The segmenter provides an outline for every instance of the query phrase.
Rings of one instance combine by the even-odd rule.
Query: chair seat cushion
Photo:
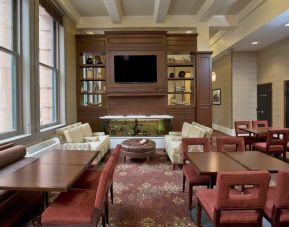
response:
[[[222,211],[221,214],[220,221],[222,224],[229,223],[246,223],[250,222],[254,223],[258,220],[259,214],[257,211],[229,210],[227,211]],[[216,189],[199,189],[196,194],[199,202],[202,206],[211,220],[213,220],[214,214],[214,206],[216,199]],[[232,190],[231,194],[234,194],[239,193],[237,190]]]
[[[97,170],[89,170],[89,169],[85,171],[73,186],[73,188],[87,189],[96,190],[97,190],[101,174],[101,171]]]
[[[271,145],[269,148],[269,152],[282,152],[284,151],[283,146],[279,145]],[[255,146],[255,149],[263,151],[266,151],[266,143],[255,143],[254,148]]]
[[[96,191],[92,190],[79,189],[75,189],[67,192],[61,193],[51,205],[45,210],[41,216],[41,223],[44,224],[91,224],[93,215],[95,198],[96,196]]]
[[[270,220],[272,219],[273,207],[274,195],[275,197],[276,189],[272,187],[268,189],[267,199],[264,211],[266,215],[270,218]],[[280,222],[289,222],[289,210],[281,210],[280,218]]]
[[[191,164],[185,164],[183,167],[183,172],[185,176],[189,183],[196,185],[205,185],[209,184],[210,180],[209,176],[205,175],[199,175],[196,171]]]

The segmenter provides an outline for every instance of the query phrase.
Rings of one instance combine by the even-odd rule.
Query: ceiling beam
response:
[[[228,31],[227,33],[222,36],[223,37],[209,47],[213,52],[213,58],[217,57],[227,50],[231,48],[235,44],[241,40],[246,38],[248,36],[264,26],[274,19],[274,18],[287,11],[289,7],[289,1],[279,0],[266,0],[246,16],[240,21],[238,27]]]
[[[236,0],[205,0],[205,1],[199,11],[197,15],[198,20],[201,22],[208,22],[213,15],[225,4],[228,4],[228,2],[234,1]]]
[[[80,19],[80,15],[73,5],[71,3],[69,0],[57,0],[58,5],[61,6],[61,7],[70,18],[77,24],[79,23]]]
[[[154,16],[155,20],[157,23],[161,23],[165,22],[166,16],[167,18],[168,11],[171,1],[172,0],[155,0],[154,11]]]
[[[225,35],[228,31],[229,30],[221,30],[217,32],[209,41],[209,46],[211,46]]]
[[[115,23],[121,23],[122,15],[122,11],[121,6],[119,0],[103,0],[105,6],[110,17],[112,22]]]
[[[251,13],[263,3],[264,3],[265,0],[253,0],[247,4],[237,15],[238,21],[240,21]]]

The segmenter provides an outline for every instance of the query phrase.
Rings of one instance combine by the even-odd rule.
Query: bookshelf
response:
[[[83,52],[80,56],[80,106],[105,106],[106,86],[105,58],[105,52],[92,52],[94,53],[87,52]]]

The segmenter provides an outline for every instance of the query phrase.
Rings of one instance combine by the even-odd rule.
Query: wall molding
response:
[[[230,128],[229,128],[219,125],[213,123],[212,126],[213,129],[221,132],[231,136],[235,136],[235,130]]]

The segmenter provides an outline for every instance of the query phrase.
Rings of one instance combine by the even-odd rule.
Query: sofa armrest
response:
[[[171,131],[170,130],[169,135],[176,136],[181,136],[182,135],[181,132]]]
[[[93,131],[92,136],[104,136],[106,134],[103,132],[94,132]]]
[[[63,146],[63,150],[91,150],[91,146],[89,142],[85,142],[83,143],[64,143]]]

